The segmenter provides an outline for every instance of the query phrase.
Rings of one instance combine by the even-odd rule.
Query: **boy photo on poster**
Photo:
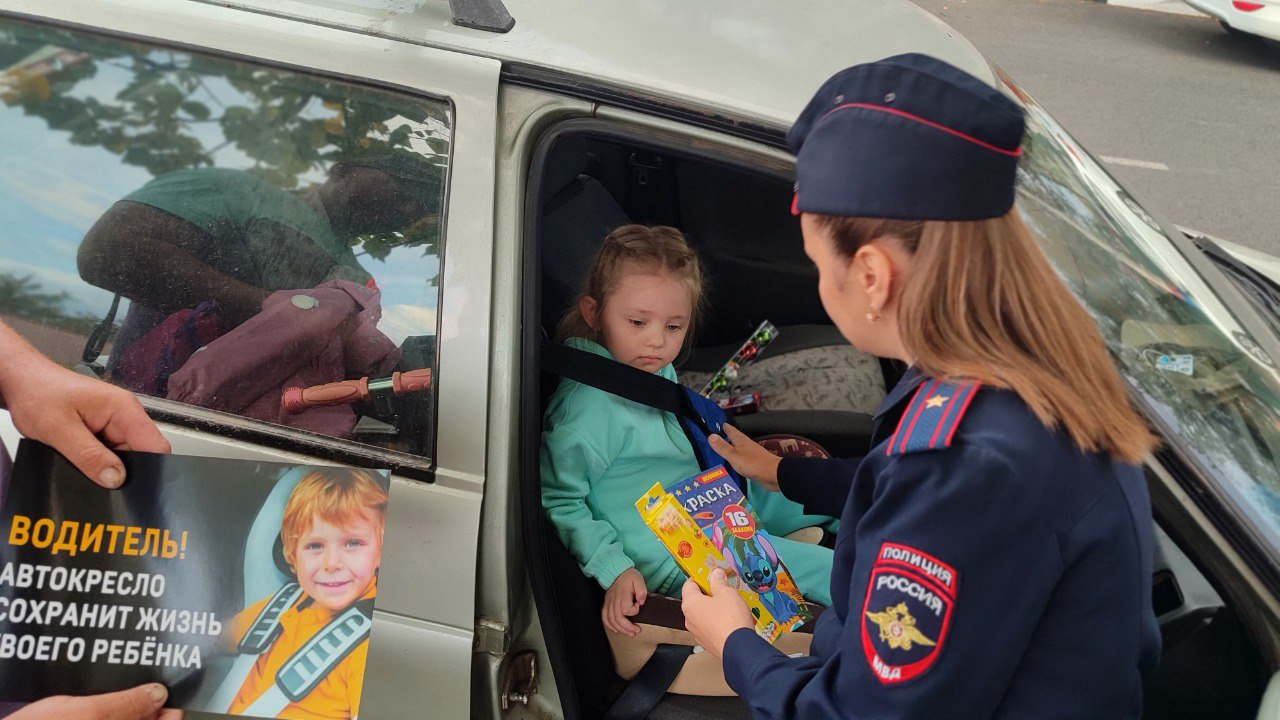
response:
[[[129,480],[119,491],[95,486],[47,446],[22,441],[0,521],[0,629],[0,699],[26,701],[53,694],[111,691],[154,680],[170,687],[172,707],[251,717],[353,718],[358,715],[384,536],[389,472],[360,469],[122,452]]]
[[[274,717],[354,718],[359,706],[368,642],[355,642],[370,627],[381,555],[387,494],[372,472],[348,468],[316,468],[302,478],[293,489],[284,508],[280,531],[284,557],[296,579],[238,614],[227,627],[238,654],[253,661],[247,673],[230,672],[222,687],[230,688],[239,682],[234,699],[223,711],[229,714]],[[327,663],[315,656],[315,649],[326,643],[339,649]]]

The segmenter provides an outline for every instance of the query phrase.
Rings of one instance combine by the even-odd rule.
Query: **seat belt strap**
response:
[[[707,434],[721,433],[725,415],[715,403],[673,381],[597,354],[546,341],[540,344],[540,367],[544,370],[649,407],[671,413],[681,420],[681,425],[702,468],[706,469],[723,464],[737,486],[746,494],[748,489],[743,478],[710,447]]]
[[[114,327],[114,321],[118,311],[121,295],[117,293],[114,296],[108,311],[104,318],[94,328],[87,339],[81,358],[84,363],[91,364],[95,362],[100,358],[106,342]]]
[[[203,708],[192,708],[214,713],[225,713],[235,700],[245,680],[252,671],[259,657],[254,654],[241,654],[236,656],[229,671],[215,692],[205,704]]]
[[[249,706],[239,714],[248,716],[274,717],[291,703],[300,701],[313,691],[348,655],[369,638],[372,626],[372,600],[365,600],[352,605],[332,619],[318,631],[281,666],[272,685]]]
[[[644,405],[668,412],[701,423],[702,419],[693,408],[682,387],[673,381],[596,354],[544,340],[541,344],[541,369]]]
[[[277,673],[276,684],[290,701],[299,701],[315,689],[348,655],[369,638],[372,626],[372,600],[365,600],[352,605],[331,620],[286,661]]]
[[[693,653],[693,645],[658,644],[654,653],[605,714],[604,720],[644,720],[657,705],[682,669],[687,659]]]
[[[282,631],[280,617],[302,597],[302,591],[299,583],[289,582],[274,593],[251,623],[243,636],[238,640],[236,650],[239,654],[233,662],[232,667],[205,706],[211,712],[225,712],[236,698],[260,655],[268,649]]]
[[[275,640],[281,632],[280,617],[300,599],[303,591],[298,583],[287,583],[279,589],[265,605],[251,624],[243,637],[238,641],[237,652],[256,655],[265,651]]]
[[[264,717],[275,717],[291,702],[278,685],[273,684],[248,707],[238,714],[245,716]]]

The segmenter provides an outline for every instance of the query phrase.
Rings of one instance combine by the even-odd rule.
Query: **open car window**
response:
[[[817,294],[816,272],[803,251],[798,220],[787,212],[793,184],[784,173],[760,170],[707,151],[692,152],[667,138],[600,121],[570,122],[551,138],[540,174],[537,225],[541,287],[541,330],[545,338],[554,338],[561,319],[575,304],[589,264],[609,231],[629,223],[676,226],[697,254],[703,267],[704,297],[690,343],[673,362],[680,382],[696,391],[702,390],[766,320],[777,330],[771,343],[747,360],[730,368],[713,399],[728,404],[736,425],[749,435],[797,434],[815,441],[836,455],[855,456],[866,452],[872,416],[885,392],[884,370],[878,361],[852,347],[832,324]]]
[[[95,373],[136,392],[319,434],[417,454],[431,454],[431,390],[424,373],[434,367],[443,219],[452,119],[448,104],[297,72],[5,19],[0,23],[0,186],[0,316],[56,362]],[[363,377],[370,382],[324,391],[308,388]]]

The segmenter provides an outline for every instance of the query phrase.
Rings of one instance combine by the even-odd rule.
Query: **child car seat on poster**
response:
[[[262,597],[271,596],[246,631],[232,639],[235,654],[232,667],[216,690],[203,705],[208,711],[221,712],[230,707],[260,657],[269,651],[282,632],[281,617],[306,597],[285,557],[281,532],[281,518],[296,485],[314,469],[303,466],[284,473],[263,503],[246,538],[246,547],[272,547],[270,554],[246,552],[244,562],[244,607],[251,607]],[[372,599],[358,602],[337,614],[282,665],[271,688],[239,714],[274,717],[288,705],[303,699],[361,643],[368,639],[372,626],[373,603]]]

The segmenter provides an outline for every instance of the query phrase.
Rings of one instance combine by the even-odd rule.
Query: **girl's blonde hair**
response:
[[[692,336],[694,325],[701,308],[703,292],[702,272],[697,257],[680,231],[670,226],[649,226],[632,224],[619,227],[608,234],[592,262],[583,283],[581,291],[571,307],[557,325],[556,340],[561,341],[571,337],[582,337],[599,341],[599,333],[588,324],[580,309],[581,299],[591,297],[601,309],[626,271],[634,269],[669,273],[687,285],[692,299],[692,310],[685,342]]]
[[[375,474],[369,471],[349,468],[318,468],[302,478],[292,491],[286,503],[282,519],[281,536],[286,561],[292,566],[295,561],[297,540],[311,529],[317,517],[331,525],[343,526],[361,518],[374,520],[380,537],[384,528],[388,494],[379,483]]]
[[[818,221],[829,231],[840,254],[851,258],[864,243],[886,236],[896,239],[913,257],[913,268],[899,295],[898,322],[902,343],[921,372],[938,378],[967,378],[1016,392],[1046,427],[1061,429],[1082,452],[1104,452],[1121,461],[1137,462],[1157,444],[1147,425],[1129,403],[1126,388],[1110,358],[1094,322],[1059,277],[1016,212],[1012,210],[1004,216],[980,221],[907,221],[817,215]]]

